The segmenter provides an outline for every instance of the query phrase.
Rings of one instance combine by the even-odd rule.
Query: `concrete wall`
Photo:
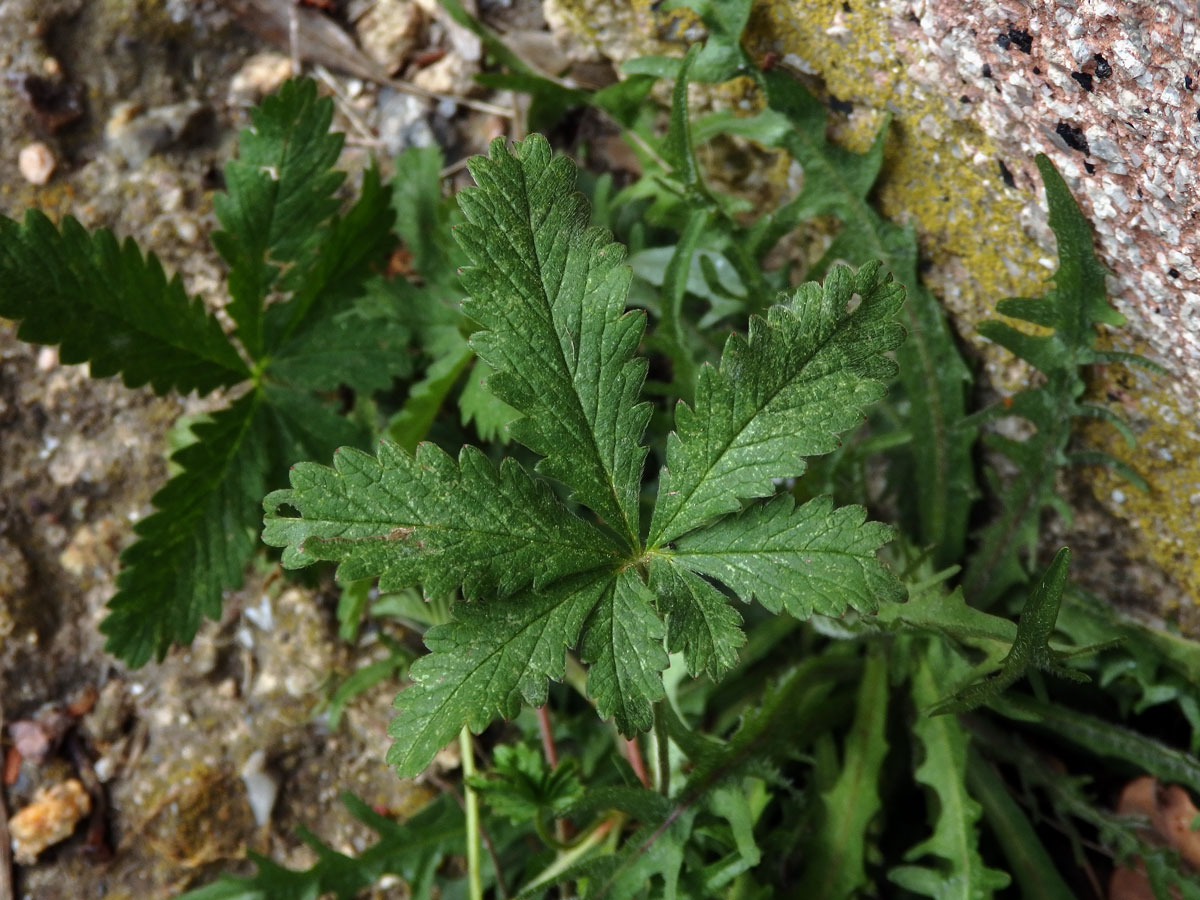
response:
[[[1003,391],[1025,375],[1005,355],[984,347],[974,329],[1004,295],[1038,295],[1056,263],[1032,157],[1045,151],[1064,174],[1096,230],[1100,257],[1113,273],[1109,293],[1129,324],[1112,338],[1114,346],[1141,352],[1167,367],[1170,376],[1155,378],[1113,369],[1095,373],[1093,388],[1132,420],[1141,442],[1133,452],[1107,428],[1090,428],[1086,439],[1133,463],[1153,486],[1146,496],[1105,472],[1090,469],[1082,479],[1099,503],[1131,529],[1081,508],[1080,522],[1062,535],[1109,558],[1088,561],[1103,586],[1141,595],[1116,598],[1169,615],[1177,611],[1187,630],[1199,632],[1200,547],[1200,274],[1200,7],[1188,0],[761,0],[754,9],[745,44],[754,55],[777,54],[782,64],[819,82],[848,114],[834,119],[833,130],[847,145],[863,148],[885,113],[893,116],[885,169],[877,197],[888,216],[915,224],[931,267],[924,277],[951,311],[961,334],[979,347],[986,378]],[[649,0],[550,0],[547,17],[581,46],[619,61],[646,53],[681,53],[682,45],[703,35],[679,13],[657,13]]]

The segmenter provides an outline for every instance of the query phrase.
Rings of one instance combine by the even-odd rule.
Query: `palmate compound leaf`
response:
[[[705,576],[723,581],[746,601],[757,596],[774,609],[838,614],[848,606],[868,610],[904,591],[873,555],[890,530],[865,523],[862,509],[833,510],[826,499],[796,509],[788,496],[696,530],[749,499],[772,493],[771,478],[802,472],[804,455],[832,450],[839,432],[857,424],[892,368],[883,356],[903,335],[889,320],[903,294],[872,267],[835,270],[826,286],[808,285],[728,347],[721,368],[701,378],[697,415],[683,406],[685,441],[675,440],[673,453],[702,503],[674,505],[683,539],[643,550],[635,530],[646,406],[637,399],[646,364],[633,356],[644,318],[622,313],[626,274],[613,268],[623,253],[602,230],[586,228],[587,209],[573,194],[570,162],[550,159],[544,139],[534,137],[509,152],[499,145],[473,168],[482,186],[462,201],[472,224],[460,228],[463,245],[479,265],[463,276],[473,294],[468,313],[488,329],[474,338],[481,357],[498,371],[489,383],[527,417],[513,429],[530,447],[551,454],[538,469],[561,479],[610,526],[601,530],[577,518],[511,460],[496,470],[477,449],[465,448],[457,464],[432,445],[419,445],[415,458],[386,442],[376,459],[344,449],[331,469],[306,463],[293,468],[292,489],[268,496],[264,541],[284,548],[284,566],[301,567],[320,559],[338,560],[343,581],[379,575],[385,591],[422,583],[427,596],[463,588],[467,600],[453,607],[455,619],[426,633],[430,654],[412,666],[413,685],[400,694],[389,762],[413,776],[465,725],[478,732],[497,714],[512,717],[523,703],[543,704],[549,679],[561,679],[569,647],[589,666],[588,694],[626,736],[650,728],[668,657],[663,645],[683,651],[692,670],[720,675],[732,665],[742,638],[737,614]],[[760,444],[786,457],[782,463],[765,459]],[[839,592],[822,581],[835,576],[847,581]],[[698,455],[711,464],[706,472],[691,464]],[[751,478],[738,477],[738,464],[751,468]]]
[[[657,548],[718,516],[739,510],[740,500],[771,496],[775,491],[773,480],[801,476],[806,469],[805,457],[830,452],[839,445],[838,435],[863,421],[865,408],[884,394],[884,382],[895,374],[895,364],[883,355],[902,343],[904,331],[894,320],[903,301],[904,289],[879,273],[878,262],[856,270],[834,267],[823,285],[810,283],[799,286],[789,302],[772,307],[766,319],[752,319],[747,339],[733,334],[726,345],[719,368],[703,366],[698,381],[694,410],[682,402],[676,405],[676,431],[670,435],[648,545]]]
[[[646,449],[639,444],[652,409],[638,401],[646,370],[646,360],[633,356],[644,332],[645,313],[624,311],[631,275],[623,247],[612,242],[608,230],[590,226],[587,202],[574,188],[577,169],[566,157],[553,157],[546,139],[534,134],[508,152],[502,139],[493,142],[488,157],[477,157],[469,167],[479,187],[463,190],[458,199],[468,221],[454,232],[474,265],[463,269],[461,279],[470,297],[462,309],[485,328],[471,339],[476,353],[496,371],[487,384],[491,391],[526,417],[511,424],[510,435],[544,457],[537,470],[568,485],[578,501],[592,509],[633,548],[639,544],[638,506]]]
[[[296,458],[326,458],[337,446],[365,441],[363,428],[331,408],[318,392],[344,385],[363,393],[387,386],[409,367],[403,349],[408,332],[385,306],[365,296],[367,278],[393,243],[389,202],[374,168],[365,171],[360,196],[345,213],[318,227],[311,216],[330,216],[321,185],[336,184],[341,175],[313,176],[314,184],[300,186],[301,173],[331,165],[341,139],[323,134],[329,124],[310,86],[287,90],[255,115],[257,133],[244,140],[236,167],[280,159],[279,185],[263,185],[259,174],[242,172],[266,194],[240,193],[234,183],[226,205],[249,223],[263,210],[240,210],[243,204],[268,204],[288,220],[272,224],[271,253],[300,258],[273,286],[283,296],[261,319],[241,307],[239,322],[265,338],[271,361],[253,377],[213,319],[208,326],[241,370],[241,379],[253,381],[250,391],[194,430],[199,441],[171,457],[181,469],[154,498],[156,512],[137,526],[138,541],[122,555],[123,569],[102,630],[108,637],[106,648],[134,667],[164,655],[172,643],[190,643],[202,618],[220,616],[223,590],[237,587],[256,546],[254,535],[263,492],[282,483],[287,466]],[[123,334],[120,348],[127,384],[133,364],[160,366],[167,378],[208,346],[198,324],[182,315],[183,288],[173,281],[165,297],[155,293],[166,281],[152,259],[142,270],[136,249],[129,243],[120,252],[125,269],[102,281],[56,277],[69,288],[124,293],[123,309],[149,337]],[[177,329],[166,352],[151,339],[156,329]],[[99,249],[116,244],[101,234],[91,239]],[[86,293],[73,301],[76,307],[95,299]],[[188,313],[204,324],[198,307]],[[173,386],[184,390],[189,383],[176,379]],[[141,291],[151,303],[135,302]],[[81,245],[89,236],[70,236]]]

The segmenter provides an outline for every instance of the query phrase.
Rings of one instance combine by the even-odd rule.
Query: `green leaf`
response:
[[[157,511],[134,527],[139,540],[122,554],[117,592],[108,605],[110,612],[99,628],[107,636],[106,649],[134,668],[145,664],[152,656],[161,659],[172,642],[190,643],[204,615],[215,619],[220,615],[222,590],[240,587],[244,569],[256,546],[253,530],[258,502],[266,486],[269,437],[261,396],[252,392],[193,428],[198,440],[173,454],[172,461],[183,469],[152,498]]]
[[[662,148],[664,160],[671,166],[673,178],[692,189],[703,191],[703,184],[693,150],[691,135],[691,120],[688,109],[688,94],[689,72],[701,50],[701,45],[693,44],[680,65],[672,93],[672,103],[669,121],[669,129]]]
[[[752,318],[748,337],[730,336],[718,368],[703,366],[697,383],[695,409],[679,402],[675,415],[676,432],[668,438],[667,455],[650,531],[650,547],[660,546],[720,515],[738,510],[740,500],[773,495],[773,480],[803,475],[807,456],[827,453],[839,446],[838,435],[862,422],[865,407],[881,397],[896,366],[884,354],[900,345],[904,333],[893,319],[903,300],[903,289],[879,275],[879,264],[868,264],[855,272],[842,266],[832,270],[823,286],[811,282],[798,288],[789,303],[773,306],[766,319]]]
[[[437,343],[431,344],[427,339],[424,349],[435,354],[422,379],[410,387],[402,408],[391,420],[387,429],[387,436],[408,452],[414,452],[418,444],[426,438],[432,425],[446,398],[475,359],[474,353],[455,327],[439,329]]]
[[[1069,571],[1070,551],[1064,547],[1059,550],[1050,566],[1032,592],[1022,611],[1017,627],[1016,637],[1008,654],[1001,660],[1000,669],[986,679],[963,687],[951,697],[935,705],[930,711],[930,715],[967,712],[995,698],[1031,670],[1036,669],[1074,681],[1085,682],[1090,680],[1083,672],[1063,665],[1064,661],[1071,656],[1094,652],[1112,644],[1081,648],[1066,652],[1051,648],[1049,641],[1053,635]]]
[[[450,199],[443,196],[440,171],[445,166],[441,147],[409,147],[397,157],[391,187],[391,204],[395,214],[395,227],[412,257],[413,266],[424,283],[445,285],[456,280],[456,269],[466,261],[451,234],[451,226],[461,220],[457,205]]]
[[[370,293],[370,302],[363,304],[363,315],[373,304],[375,317],[380,318],[374,329],[391,332],[389,336],[393,341],[406,332],[385,305],[386,293],[377,284],[369,291],[368,281],[375,270],[381,269],[395,240],[390,231],[394,216],[376,168],[372,166],[364,174],[359,197],[343,217],[336,217],[319,233],[320,239],[313,252],[294,264],[276,281],[275,290],[292,296],[286,302],[273,304],[267,311],[264,323],[266,345],[274,356],[288,353],[286,348],[276,349],[290,340],[309,341],[326,331],[330,324]],[[365,350],[371,343],[364,336],[362,342]]]
[[[694,76],[695,80],[709,83],[722,82],[739,75],[745,75],[752,65],[749,56],[741,46],[741,36],[749,19],[752,3],[748,0],[671,0],[663,9],[690,8],[701,18],[709,33],[697,57]],[[621,68],[626,74],[647,73],[662,77],[676,78],[682,65],[681,60],[662,57],[643,57],[627,61]]]
[[[989,708],[1007,718],[1032,723],[1033,727],[1049,732],[1060,740],[1064,740],[1092,755],[1125,762],[1136,770],[1154,775],[1166,783],[1176,782],[1184,785],[1194,792],[1200,792],[1200,762],[1191,754],[1168,745],[1133,730],[1056,703],[1045,702],[1026,695],[1011,694],[990,699]]]
[[[459,407],[461,422],[464,426],[473,425],[476,433],[483,442],[508,444],[508,427],[520,415],[509,406],[486,389],[487,382],[493,373],[490,367],[477,358],[467,377],[459,398]]]
[[[826,109],[806,88],[784,71],[772,70],[761,74],[771,110],[783,114],[791,127],[782,130],[775,118],[760,116],[763,142],[786,149],[806,172],[802,190],[789,204],[761,221],[759,243],[763,253],[802,219],[833,214],[844,224],[814,275],[818,276],[826,261],[842,258],[855,265],[879,258],[908,292],[903,317],[909,336],[897,353],[901,385],[910,405],[909,429],[927,438],[913,444],[906,460],[912,474],[906,478],[917,510],[921,542],[935,547],[935,563],[943,567],[961,559],[967,533],[970,504],[977,494],[972,450],[977,431],[964,423],[970,373],[956,345],[944,309],[919,279],[917,245],[914,230],[887,221],[867,202],[882,165],[886,127],[865,154],[855,154],[826,140]]]
[[[1021,807],[1010,794],[1002,779],[974,749],[970,754],[967,767],[968,787],[981,804],[986,820],[1002,849],[1022,897],[1032,900],[1076,900],[1077,895],[1063,880],[1047,851],[1042,839],[1035,830]]]
[[[653,724],[652,702],[665,696],[660,672],[668,667],[669,659],[663,648],[664,628],[654,606],[655,598],[634,570],[626,568],[619,572],[613,589],[602,595],[585,624],[579,649],[582,660],[590,665],[587,689],[602,716],[614,717],[619,731],[626,736],[649,730]]]
[[[633,547],[638,544],[638,504],[645,450],[639,443],[650,414],[650,405],[637,402],[646,371],[645,360],[633,356],[644,331],[644,313],[623,311],[631,273],[623,264],[624,251],[603,228],[589,227],[586,201],[574,191],[575,166],[563,157],[552,158],[546,139],[533,135],[509,152],[501,139],[492,143],[489,158],[476,158],[470,167],[479,187],[462,191],[458,200],[469,221],[455,232],[474,264],[460,275],[470,297],[463,310],[486,329],[471,340],[476,351],[496,372],[488,382],[492,392],[527,417],[511,424],[511,436],[544,457],[537,470],[570,486],[577,500],[593,509]]]
[[[131,239],[120,244],[107,229],[90,234],[73,218],[65,217],[60,231],[42,213],[30,210],[21,225],[0,215],[0,316],[21,321],[17,336],[26,342],[60,345],[60,361],[69,364],[89,362],[93,378],[120,374],[126,387],[148,384],[160,395],[170,390],[207,392],[238,383],[249,376],[248,368],[224,334],[217,320],[207,313],[198,299],[189,299],[178,276],[168,280],[154,254],[143,257]]]
[[[227,309],[237,325],[237,333],[252,358],[259,359],[264,351],[263,305],[283,267],[303,259],[322,239],[322,225],[338,208],[334,194],[345,175],[333,169],[342,148],[342,135],[329,132],[333,109],[332,99],[318,99],[314,81],[293,79],[251,112],[252,127],[241,132],[238,157],[225,166],[226,193],[214,195],[214,208],[223,230],[212,233],[213,244],[230,267],[229,288],[232,299]]]
[[[462,833],[462,813],[447,793],[443,794],[402,825],[376,812],[359,798],[347,793],[341,799],[352,815],[379,835],[379,840],[356,857],[349,857],[326,846],[305,830],[300,835],[318,855],[318,861],[306,870],[289,870],[253,852],[249,855],[259,869],[254,875],[245,877],[223,876],[213,884],[181,895],[177,900],[315,900],[319,897],[333,896],[338,900],[354,900],[386,874],[394,874],[405,880],[411,897],[427,897],[436,871],[444,859],[458,848]]]
[[[534,483],[515,460],[505,460],[498,469],[477,449],[465,446],[457,463],[433,444],[419,444],[415,458],[390,442],[381,442],[377,458],[346,447],[336,452],[333,469],[311,463],[298,463],[291,471],[292,489],[274,492],[263,501],[266,514],[263,541],[284,548],[283,565],[292,569],[320,559],[339,561],[338,577],[346,582],[379,574],[381,590],[392,591],[421,583],[427,597],[462,588],[468,596],[511,593],[531,584],[538,589],[555,579],[615,560],[615,548],[597,531],[566,511],[544,484]],[[280,516],[280,507],[295,509],[300,517]]]
[[[334,390],[343,385],[367,393],[390,388],[395,378],[407,375],[412,369],[413,357],[407,350],[412,335],[397,315],[377,314],[368,304],[350,304],[342,311],[314,321],[311,327],[304,328],[272,355],[267,371],[269,377],[296,387],[312,390]]]
[[[851,506],[834,509],[831,498],[821,496],[797,507],[791,495],[782,494],[765,504],[749,506],[742,514],[729,516],[678,541],[670,555],[679,564],[724,583],[746,602],[756,599],[772,613],[783,611],[804,620],[816,613],[837,617],[850,608],[873,613],[880,605],[899,602],[905,597],[905,588],[875,556],[877,549],[893,537],[891,527],[867,521],[864,508]]]
[[[741,617],[725,596],[707,581],[670,558],[654,557],[650,563],[650,585],[666,614],[667,628],[667,648],[672,652],[683,652],[689,673],[694,676],[705,672],[716,681],[737,664],[737,650],[747,641],[741,629]]]
[[[616,581],[611,571],[602,569],[558,581],[539,592],[529,590],[503,598],[457,604],[454,609],[456,621],[428,630],[425,639],[431,653],[414,663],[409,672],[415,683],[401,692],[396,702],[400,712],[388,730],[394,740],[386,759],[403,777],[419,775],[436,753],[459,733],[465,722],[476,734],[482,731],[496,714],[512,719],[519,711],[522,699],[531,706],[542,706],[547,700],[547,679],[562,680],[566,648],[576,645],[585,621],[600,599],[614,592]]]
[[[833,786],[821,795],[823,815],[820,825],[811,840],[806,871],[796,896],[836,899],[850,896],[868,884],[865,868],[868,826],[882,808],[878,785],[888,744],[885,730],[888,700],[887,657],[879,645],[868,651],[856,705],[855,717],[845,743],[841,769]]]
[[[1017,472],[1001,490],[1002,512],[979,534],[978,547],[968,562],[963,583],[973,603],[986,608],[1010,588],[1028,581],[1042,516],[1047,507],[1062,507],[1054,485],[1057,469],[1074,461],[1112,465],[1137,485],[1145,485],[1139,476],[1120,461],[1093,455],[1067,455],[1072,417],[1083,416],[1111,421],[1128,441],[1133,435],[1113,413],[1082,401],[1085,385],[1081,367],[1100,361],[1103,352],[1096,349],[1098,325],[1120,325],[1124,318],[1109,305],[1105,285],[1106,272],[1094,254],[1091,229],[1061,176],[1047,157],[1040,154],[1036,160],[1045,186],[1050,222],[1058,245],[1059,267],[1054,276],[1054,287],[1042,298],[1007,298],[998,304],[998,312],[1050,330],[1051,334],[1028,334],[1000,321],[984,322],[979,332],[1010,350],[1046,375],[1043,383],[1014,395],[1008,413],[1029,420],[1035,432],[1023,441],[989,439],[989,443],[1016,463]]]
[[[506,817],[515,824],[527,823],[540,815],[562,816],[583,793],[583,787],[576,774],[577,765],[574,760],[566,760],[551,771],[541,751],[521,743],[510,745],[498,745],[493,752],[493,771],[488,776],[471,778],[469,785],[478,792],[495,814]]]
[[[979,804],[968,792],[966,782],[968,735],[953,717],[930,717],[919,713],[912,726],[914,738],[921,744],[921,762],[914,772],[915,779],[928,788],[934,826],[932,834],[908,850],[903,858],[910,864],[891,869],[888,874],[890,880],[906,890],[942,900],[984,900],[1009,884],[1008,874],[986,867],[980,852],[978,826],[982,810]],[[912,644],[914,664],[911,680],[913,703],[919,711],[938,701],[941,685],[950,674],[956,661],[941,641],[931,640]],[[937,865],[918,866],[911,864],[928,856],[938,859]]]

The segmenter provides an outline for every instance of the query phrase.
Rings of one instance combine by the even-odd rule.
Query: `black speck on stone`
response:
[[[1095,64],[1095,72],[1096,76],[1102,79],[1109,78],[1112,74],[1112,67],[1102,54],[1096,54],[1092,57]]]
[[[1088,174],[1094,174],[1095,170],[1095,165],[1089,162],[1084,161],[1084,168]]]
[[[1196,116],[1198,121],[1200,121],[1200,110],[1197,110],[1197,112]]]
[[[1086,155],[1089,153],[1089,146],[1086,138],[1082,130],[1065,122],[1060,122],[1055,129],[1056,134],[1061,137],[1068,147]]]
[[[1090,93],[1094,91],[1094,80],[1092,75],[1084,72],[1072,72],[1071,77],[1086,91]]]
[[[1168,269],[1168,274],[1170,278],[1176,279],[1180,277],[1180,272],[1176,268],[1172,267]]]
[[[1004,162],[1003,160],[997,160],[1000,175],[1005,184],[1010,188],[1015,188],[1015,180],[1013,174]]]
[[[831,93],[829,96],[829,105],[832,110],[839,113],[847,115],[851,114],[854,108],[852,103],[838,98]]]
[[[1184,85],[1187,90],[1191,91],[1194,87],[1194,81],[1190,75],[1185,75],[1184,80]]]
[[[1028,31],[1010,25],[1006,36],[1011,44],[1013,46],[1027,54],[1031,53],[1032,45],[1032,38]]]
[[[985,63],[982,68],[981,73],[983,77],[990,79],[992,78],[992,71],[990,65]]]
[[[1008,49],[1011,42],[1010,38],[1006,33],[1002,33],[996,37],[996,44],[1002,49]]]
[[[1041,71],[1039,67],[1035,66],[1032,69],[1033,74],[1040,75]]]
[[[852,13],[852,8],[848,2],[842,2],[842,10],[846,13]]]
[[[971,102],[971,98],[965,94],[960,96],[959,101],[961,103],[968,104]]]

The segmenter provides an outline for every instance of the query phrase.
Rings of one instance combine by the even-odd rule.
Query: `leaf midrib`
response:
[[[710,457],[710,461],[692,487],[678,504],[671,516],[662,526],[656,527],[648,542],[651,549],[657,549],[662,545],[661,536],[667,532],[669,527],[687,507],[690,500],[707,480],[708,476],[741,435],[758,416],[788,387],[798,382],[813,360],[841,333],[843,328],[854,319],[854,313],[844,314],[826,340],[820,342],[793,377],[783,379],[777,389],[771,392],[769,397],[743,422],[738,426],[737,430],[728,440],[723,442],[719,452],[715,457]],[[768,327],[773,327],[767,319],[762,319]],[[719,368],[716,374],[723,375]],[[680,438],[680,445],[686,446]],[[665,468],[669,471],[669,461]]]

